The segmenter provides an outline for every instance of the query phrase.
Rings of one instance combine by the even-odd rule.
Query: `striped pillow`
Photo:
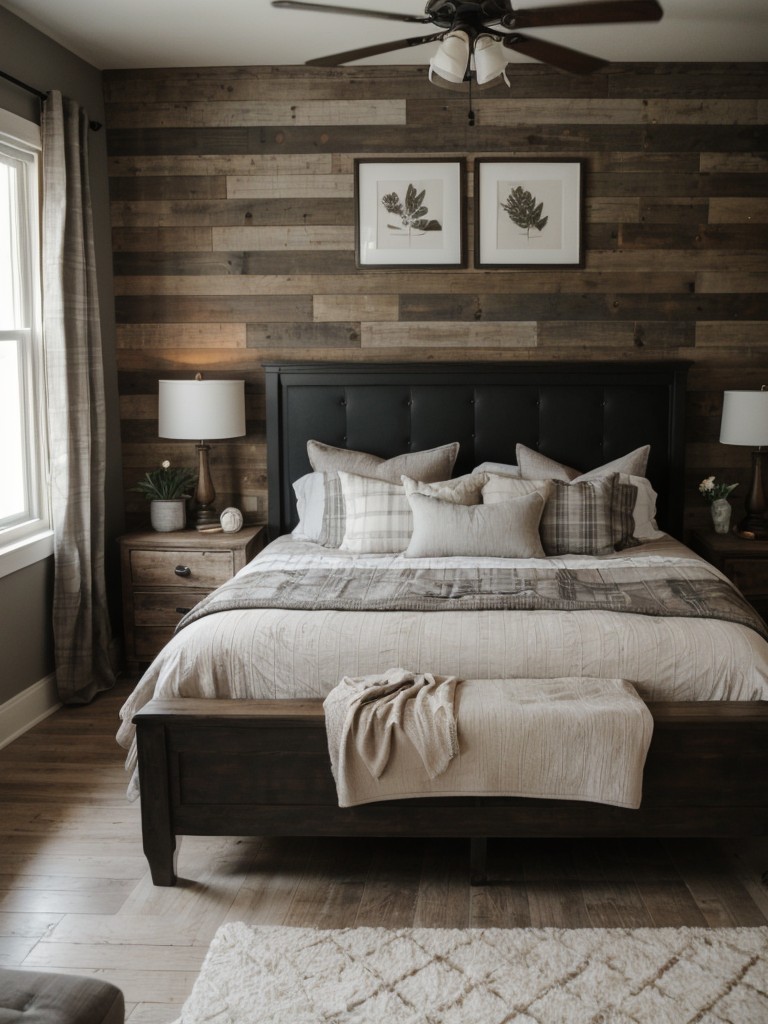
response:
[[[403,486],[339,471],[338,475],[346,511],[345,530],[339,549],[355,553],[387,553],[404,551],[408,546],[413,528],[412,513]]]

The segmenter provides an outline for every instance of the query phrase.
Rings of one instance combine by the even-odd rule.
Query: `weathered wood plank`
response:
[[[117,348],[140,349],[206,347],[214,346],[223,348],[246,347],[246,328],[244,323],[221,323],[209,322],[204,324],[192,323],[128,323],[118,324],[116,330]]]
[[[696,323],[696,347],[711,347],[727,348],[732,347],[740,349],[749,348],[756,346],[763,349],[768,348],[768,330],[764,321],[725,321],[710,322],[701,320]]]
[[[213,248],[218,250],[239,249],[245,251],[274,250],[349,250],[354,248],[354,229],[350,226],[296,226],[217,228],[211,229]]]
[[[193,228],[156,228],[116,227],[112,233],[112,244],[115,252],[127,251],[176,252],[210,251],[213,247],[211,229],[203,227]]]
[[[696,274],[696,290],[698,294],[713,293],[751,293],[768,291],[768,270],[764,273],[732,273],[704,272]]]
[[[567,122],[573,125],[635,125],[639,124],[692,125],[758,125],[763,123],[758,99],[687,99],[681,98],[649,99],[633,98],[568,99]],[[473,104],[478,125],[508,128],[524,124],[563,124],[565,112],[560,98],[528,99],[516,97],[514,102],[506,102],[502,99],[474,99]],[[448,101],[437,98],[426,100],[420,98],[408,102],[408,125],[432,126],[447,111],[457,112],[455,105],[449,106]]]
[[[352,175],[342,174],[272,174],[253,174],[249,175],[231,175],[227,177],[227,196],[231,199],[267,199],[286,198],[297,199],[311,197],[335,197],[348,198],[352,197],[354,184]]]
[[[406,105],[404,99],[366,100],[354,99],[322,100],[240,101],[227,99],[211,102],[190,100],[183,102],[112,102],[109,107],[109,129],[136,128],[193,128],[244,126],[322,125],[400,125],[405,123]]]
[[[294,348],[315,348],[319,350],[330,348],[358,348],[361,343],[361,331],[359,322],[329,322],[308,323],[258,323],[245,325],[248,348],[267,349],[274,347],[286,350]]]
[[[185,176],[217,176],[257,174],[330,174],[333,170],[333,159],[331,153],[254,153],[243,155],[221,154],[215,152],[200,154],[193,157],[158,155],[150,152],[145,154],[120,156],[111,155],[108,160],[109,173],[113,177],[135,177],[152,176],[177,178]]]
[[[361,326],[361,342],[364,349],[374,348],[411,349],[421,350],[425,348],[460,348],[464,349],[487,348],[503,348],[508,349],[533,348],[537,345],[536,324],[531,322],[483,323],[453,323],[423,321],[403,323],[392,322],[376,323],[364,321]]]
[[[768,198],[764,197],[736,198],[724,198],[712,197],[709,202],[709,223],[749,223],[764,224],[768,223]]]
[[[353,204],[346,198],[289,198],[273,198],[269,199],[175,200],[156,201],[152,199],[145,200],[113,201],[111,205],[111,218],[113,227],[132,227],[204,226],[219,227],[235,226],[332,225],[352,224],[354,220]]]
[[[112,201],[112,222],[115,227],[114,211],[117,204],[131,202],[135,209],[140,209],[139,200],[173,200],[177,202],[192,200],[197,204],[207,199],[226,199],[226,177],[222,175],[185,175],[177,174],[165,176],[113,176],[110,180],[110,197]],[[134,222],[134,226],[140,226],[140,222]]]
[[[359,321],[364,318],[370,321],[392,321],[397,319],[399,303],[397,295],[383,294],[371,294],[367,295],[315,295],[313,301],[314,320],[318,322],[329,321]]]
[[[117,323],[128,324],[233,323],[238,324],[262,320],[292,322],[299,322],[312,319],[312,301],[310,296],[235,296],[225,297],[200,295],[196,296],[125,296],[117,298],[115,308]]]

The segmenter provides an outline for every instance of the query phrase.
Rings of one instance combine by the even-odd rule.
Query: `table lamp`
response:
[[[198,479],[194,496],[198,507],[194,515],[194,525],[198,530],[219,526],[219,517],[214,507],[215,491],[210,473],[208,457],[211,446],[206,441],[244,436],[246,432],[245,421],[244,380],[203,380],[200,373],[192,380],[159,380],[159,400],[158,433],[160,437],[185,440],[198,440]]]
[[[765,539],[768,535],[768,516],[765,490],[768,477],[765,467],[765,462],[768,451],[763,450],[763,446],[768,446],[768,391],[765,385],[758,391],[725,391],[721,423],[720,443],[749,446],[753,448],[752,457],[752,482],[745,504],[747,515],[738,527],[738,534],[747,539]]]

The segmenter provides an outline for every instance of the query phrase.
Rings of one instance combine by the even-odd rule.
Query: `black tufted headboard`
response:
[[[587,471],[646,443],[652,444],[648,475],[659,496],[658,511],[659,526],[678,537],[682,536],[683,502],[685,363],[637,364],[509,363],[383,364],[299,363],[265,364],[269,507],[269,526],[272,537],[290,531],[297,523],[292,482],[311,470],[305,449],[307,440],[313,438],[332,445],[371,452],[385,458],[458,440],[461,446],[454,475],[463,474],[485,460],[514,463],[517,441],[567,464]]]

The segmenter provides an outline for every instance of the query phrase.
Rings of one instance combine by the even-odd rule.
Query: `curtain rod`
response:
[[[49,94],[41,91],[1,70],[0,71],[0,78],[1,78],[37,97],[41,103],[46,100]],[[89,127],[94,131],[98,131],[102,127],[101,123],[94,120],[89,120]]]

